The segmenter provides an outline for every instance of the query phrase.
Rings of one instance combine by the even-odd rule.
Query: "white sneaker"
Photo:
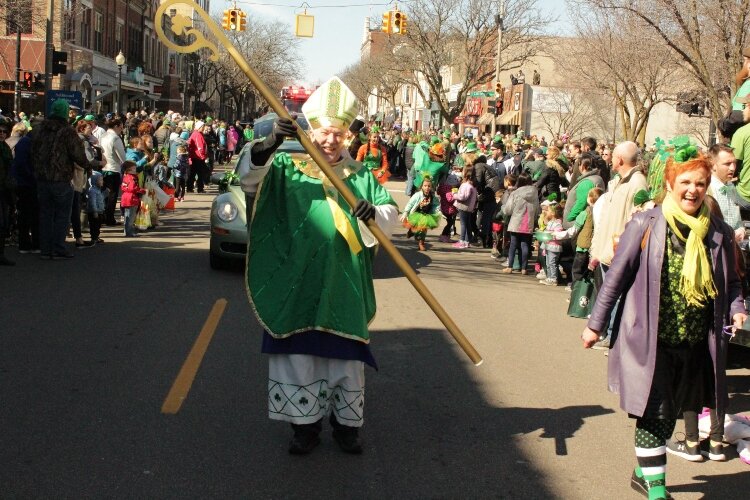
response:
[[[536,278],[542,280],[546,280],[547,277],[545,272],[543,271],[539,271],[541,272],[537,273]]]

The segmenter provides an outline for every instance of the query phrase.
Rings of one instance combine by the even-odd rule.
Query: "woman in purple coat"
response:
[[[651,499],[669,498],[665,485],[666,461],[666,441],[672,434],[677,419],[686,411],[700,411],[705,406],[715,408],[722,423],[727,400],[725,373],[728,338],[722,331],[725,325],[741,326],[746,318],[739,277],[735,271],[734,235],[730,227],[710,212],[704,201],[711,174],[711,163],[694,149],[668,159],[665,170],[666,194],[663,204],[633,217],[620,237],[615,255],[582,338],[585,348],[590,348],[607,329],[610,316],[619,297],[621,302],[616,318],[609,360],[608,384],[610,391],[620,394],[620,407],[636,420],[635,449],[638,466],[632,476],[631,485]]]

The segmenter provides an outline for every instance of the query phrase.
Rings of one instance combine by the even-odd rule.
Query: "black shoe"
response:
[[[666,451],[671,454],[692,462],[702,462],[704,459],[699,445],[689,446],[685,439],[680,440],[675,438],[667,440],[666,447]]]
[[[84,242],[80,243],[76,242],[75,244],[76,248],[81,249],[89,248],[90,247],[94,245],[94,243],[92,242]]]
[[[649,490],[648,481],[643,477],[638,477],[634,470],[631,477],[631,488],[645,497],[648,498],[648,488]],[[673,500],[671,495],[667,490],[666,500]]]
[[[713,461],[726,461],[726,456],[724,452],[724,446],[722,442],[717,445],[713,445],[710,441],[710,439],[706,439],[701,441],[699,446],[700,454],[704,457],[708,458]]]
[[[294,435],[292,439],[288,450],[290,454],[299,455],[304,455],[308,454],[316,447],[320,444],[319,434],[322,427],[320,421],[313,424],[296,425],[292,424],[294,431]]]
[[[332,436],[342,451],[351,454],[361,454],[363,450],[358,434],[359,428],[342,425],[336,419],[333,413],[330,416],[329,421],[333,428]]]
[[[71,259],[75,257],[75,255],[71,253],[61,252],[57,252],[52,255],[53,259]]]

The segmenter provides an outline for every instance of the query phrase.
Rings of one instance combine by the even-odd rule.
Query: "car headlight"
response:
[[[219,203],[217,207],[217,217],[222,221],[228,223],[232,221],[237,218],[238,214],[238,210],[236,206],[232,203],[227,201]]]

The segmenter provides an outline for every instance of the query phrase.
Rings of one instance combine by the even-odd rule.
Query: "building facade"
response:
[[[16,70],[15,55],[19,51],[15,31],[15,17],[21,18],[20,70],[38,75],[41,86],[25,89],[20,110],[39,111],[44,109],[43,97],[45,66],[45,42],[48,5],[52,3],[52,40],[55,50],[67,53],[67,73],[53,77],[51,89],[76,90],[81,92],[85,108],[98,113],[113,112],[116,108],[119,93],[121,111],[146,108],[154,109],[160,97],[165,76],[171,73],[180,76],[182,92],[186,88],[185,83],[195,76],[190,70],[196,71],[195,57],[171,52],[157,37],[154,17],[162,0],[0,0],[0,6],[6,13],[0,15],[0,106],[5,111],[14,109],[13,102]],[[125,58],[125,64],[118,66],[115,59],[121,50]],[[208,12],[210,0],[197,0],[198,4]],[[195,12],[186,12],[184,7],[178,12],[196,20]],[[28,16],[12,14],[18,6]],[[165,17],[162,22],[169,23],[169,18]]]

